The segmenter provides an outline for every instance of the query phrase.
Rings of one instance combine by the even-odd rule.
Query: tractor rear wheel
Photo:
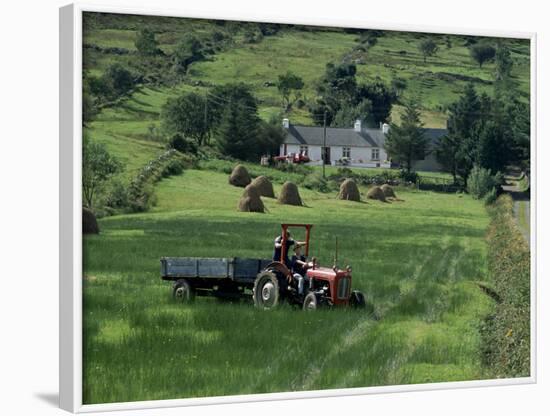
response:
[[[358,291],[352,291],[349,301],[350,306],[355,308],[362,309],[366,307],[366,304],[365,297],[362,292]]]
[[[176,301],[183,303],[190,303],[194,301],[195,295],[195,291],[193,287],[189,283],[186,279],[180,279],[174,283],[173,290],[173,296]]]
[[[258,274],[255,280],[253,290],[253,298],[255,306],[262,309],[270,309],[275,307],[278,305],[280,298],[279,282],[275,274],[268,271],[263,271]]]
[[[312,311],[316,310],[320,306],[318,302],[317,296],[313,293],[308,293],[305,298],[303,304],[303,310],[306,311]]]

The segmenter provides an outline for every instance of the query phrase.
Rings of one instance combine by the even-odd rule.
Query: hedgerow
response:
[[[499,297],[494,306],[493,312],[488,316],[482,326],[481,331],[485,364],[489,366],[497,378],[529,376],[530,372],[530,250],[513,217],[513,201],[509,195],[501,195],[490,209],[492,218],[487,235],[488,247],[488,268],[490,281]]]
[[[121,183],[114,183],[111,192],[107,195],[106,202],[106,208],[111,211],[116,210],[131,212],[145,212],[155,205],[156,199],[154,185],[163,178],[182,174],[185,169],[194,166],[195,161],[194,157],[180,153],[174,149],[168,149],[157,157],[144,166],[126,187]]]

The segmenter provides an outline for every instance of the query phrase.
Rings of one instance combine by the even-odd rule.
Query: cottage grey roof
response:
[[[361,132],[357,132],[352,128],[339,128],[327,127],[327,135],[326,142],[327,146],[341,146],[364,147],[379,147],[378,142],[364,128]],[[288,144],[309,145],[314,145],[323,146],[323,127],[313,126],[304,126],[290,125],[287,130],[287,134],[284,143]]]
[[[339,128],[327,127],[327,137],[326,142],[327,146],[373,147],[383,147],[385,142],[385,136],[381,129],[364,128],[359,132],[355,131],[354,128]],[[306,145],[323,146],[323,127],[317,126],[300,126],[291,124],[287,130],[287,134],[284,141],[285,144]],[[424,133],[430,139],[430,143],[434,144],[437,140],[447,133],[447,129],[442,129],[424,128]]]

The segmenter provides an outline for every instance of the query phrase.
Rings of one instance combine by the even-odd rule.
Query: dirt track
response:
[[[513,206],[514,216],[518,224],[519,229],[529,245],[530,247],[530,196],[529,191],[521,191],[519,188],[519,175],[514,172],[514,176],[506,176],[507,184],[502,187],[504,191],[510,194],[514,201],[514,208]]]

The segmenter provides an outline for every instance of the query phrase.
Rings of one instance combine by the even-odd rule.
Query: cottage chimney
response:
[[[357,132],[361,132],[362,130],[362,126],[361,119],[360,121],[359,119],[355,121],[354,126],[354,131]]]
[[[288,118],[284,118],[283,121],[283,128],[288,129],[289,129],[289,127],[290,123]]]
[[[388,134],[388,133],[390,129],[390,128],[389,124],[385,123],[383,123],[382,126],[382,130],[383,134]]]

